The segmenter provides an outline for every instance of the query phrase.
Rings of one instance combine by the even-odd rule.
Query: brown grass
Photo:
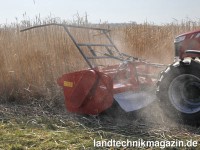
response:
[[[87,68],[87,65],[84,61],[71,41],[62,28],[58,27],[53,27],[41,28],[21,33],[19,30],[27,26],[46,23],[51,23],[46,21],[36,20],[35,22],[25,21],[21,23],[0,26],[0,86],[1,100],[26,100],[30,96],[39,97],[48,95],[49,97],[53,97],[59,89],[56,83],[57,78],[61,76],[64,73]],[[172,63],[174,54],[173,40],[178,34],[200,28],[199,23],[187,21],[180,24],[175,24],[173,23],[160,26],[146,23],[138,25],[134,24],[130,24],[125,26],[119,26],[99,25],[104,27],[108,27],[112,29],[111,36],[114,42],[121,51],[137,57],[149,60],[153,62],[157,62],[167,64]],[[90,37],[88,32],[81,32],[77,30],[71,31],[77,36],[78,40],[94,40],[94,39]],[[84,24],[84,20],[78,23],[80,24]],[[98,37],[95,40],[104,40]]]

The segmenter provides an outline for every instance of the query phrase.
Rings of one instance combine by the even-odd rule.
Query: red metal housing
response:
[[[79,71],[63,75],[62,77],[58,79],[58,84],[63,87],[64,94],[66,107],[68,111],[73,112],[84,114],[91,114],[95,115],[100,113],[111,107],[114,97],[113,99],[114,94],[121,93],[129,91],[140,91],[141,84],[148,86],[152,86],[154,83],[152,79],[148,76],[144,76],[141,74],[149,74],[153,67],[141,62],[128,62],[124,68],[119,67],[119,65],[115,65],[102,68],[95,68],[95,70],[90,69],[88,70]]]
[[[68,111],[73,112],[87,114],[98,114],[105,110],[111,106],[113,102],[113,86],[112,79],[107,75],[103,73],[93,70],[83,70],[85,71],[80,71],[67,74],[65,74],[60,78],[58,80],[58,84],[63,87],[66,107]]]

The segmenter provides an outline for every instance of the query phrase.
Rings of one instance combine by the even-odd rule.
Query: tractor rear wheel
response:
[[[167,116],[175,120],[181,122],[179,121],[189,124],[195,124],[199,123],[198,120],[200,120],[200,60],[197,58],[193,60],[192,58],[185,58],[184,60],[176,62],[169,66],[166,70],[162,72],[157,84],[157,95],[160,101],[161,108],[163,109]]]

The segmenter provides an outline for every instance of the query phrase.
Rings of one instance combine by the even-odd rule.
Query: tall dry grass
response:
[[[34,22],[28,21],[24,21],[20,23],[1,25],[0,29],[0,97],[1,101],[11,100],[12,101],[18,100],[25,101],[30,97],[39,98],[46,96],[53,98],[59,90],[55,80],[63,74],[73,71],[87,68],[87,65],[68,36],[62,28],[56,26],[52,27],[40,28],[21,33],[20,30],[28,26],[48,23],[52,23],[52,21],[45,21],[37,20]],[[137,57],[149,60],[153,62],[157,62],[167,64],[173,61],[174,51],[173,41],[174,37],[183,32],[195,30],[200,28],[199,23],[187,21],[180,24],[173,23],[160,26],[146,23],[138,25],[136,24],[131,24],[120,26],[110,26],[105,24],[99,26],[108,27],[112,30],[110,34],[114,42],[121,51]],[[75,34],[80,41],[87,40],[91,41],[92,39],[89,32],[81,32],[77,30],[72,30],[73,34]],[[81,25],[87,23],[87,20],[81,20],[81,22],[75,22]],[[102,41],[104,40],[97,36],[96,42],[98,40]]]

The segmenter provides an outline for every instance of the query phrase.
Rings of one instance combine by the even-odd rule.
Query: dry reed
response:
[[[59,89],[56,83],[57,78],[64,73],[84,69],[88,67],[81,56],[76,49],[72,42],[61,27],[53,27],[41,28],[21,33],[20,29],[24,28],[31,25],[51,23],[56,21],[42,21],[37,18],[35,22],[27,21],[22,21],[24,22],[8,25],[0,25],[0,59],[1,57],[0,66],[0,98],[2,101],[9,100],[20,100],[18,101],[28,100],[29,96],[37,97],[46,96],[53,97]],[[149,60],[153,62],[157,62],[167,64],[171,63],[173,60],[174,52],[173,41],[174,37],[181,33],[194,30],[200,28],[199,23],[189,21],[185,21],[180,24],[173,23],[160,26],[146,23],[138,25],[139,24],[130,24],[117,26],[111,25],[99,25],[104,27],[108,27],[112,30],[110,34],[114,42],[121,51],[137,57]],[[91,38],[89,32],[81,32],[77,30],[72,31],[80,41],[87,40],[93,40],[94,37]],[[79,25],[86,24],[88,20],[82,20],[78,23]],[[104,41],[99,36],[95,40]]]

